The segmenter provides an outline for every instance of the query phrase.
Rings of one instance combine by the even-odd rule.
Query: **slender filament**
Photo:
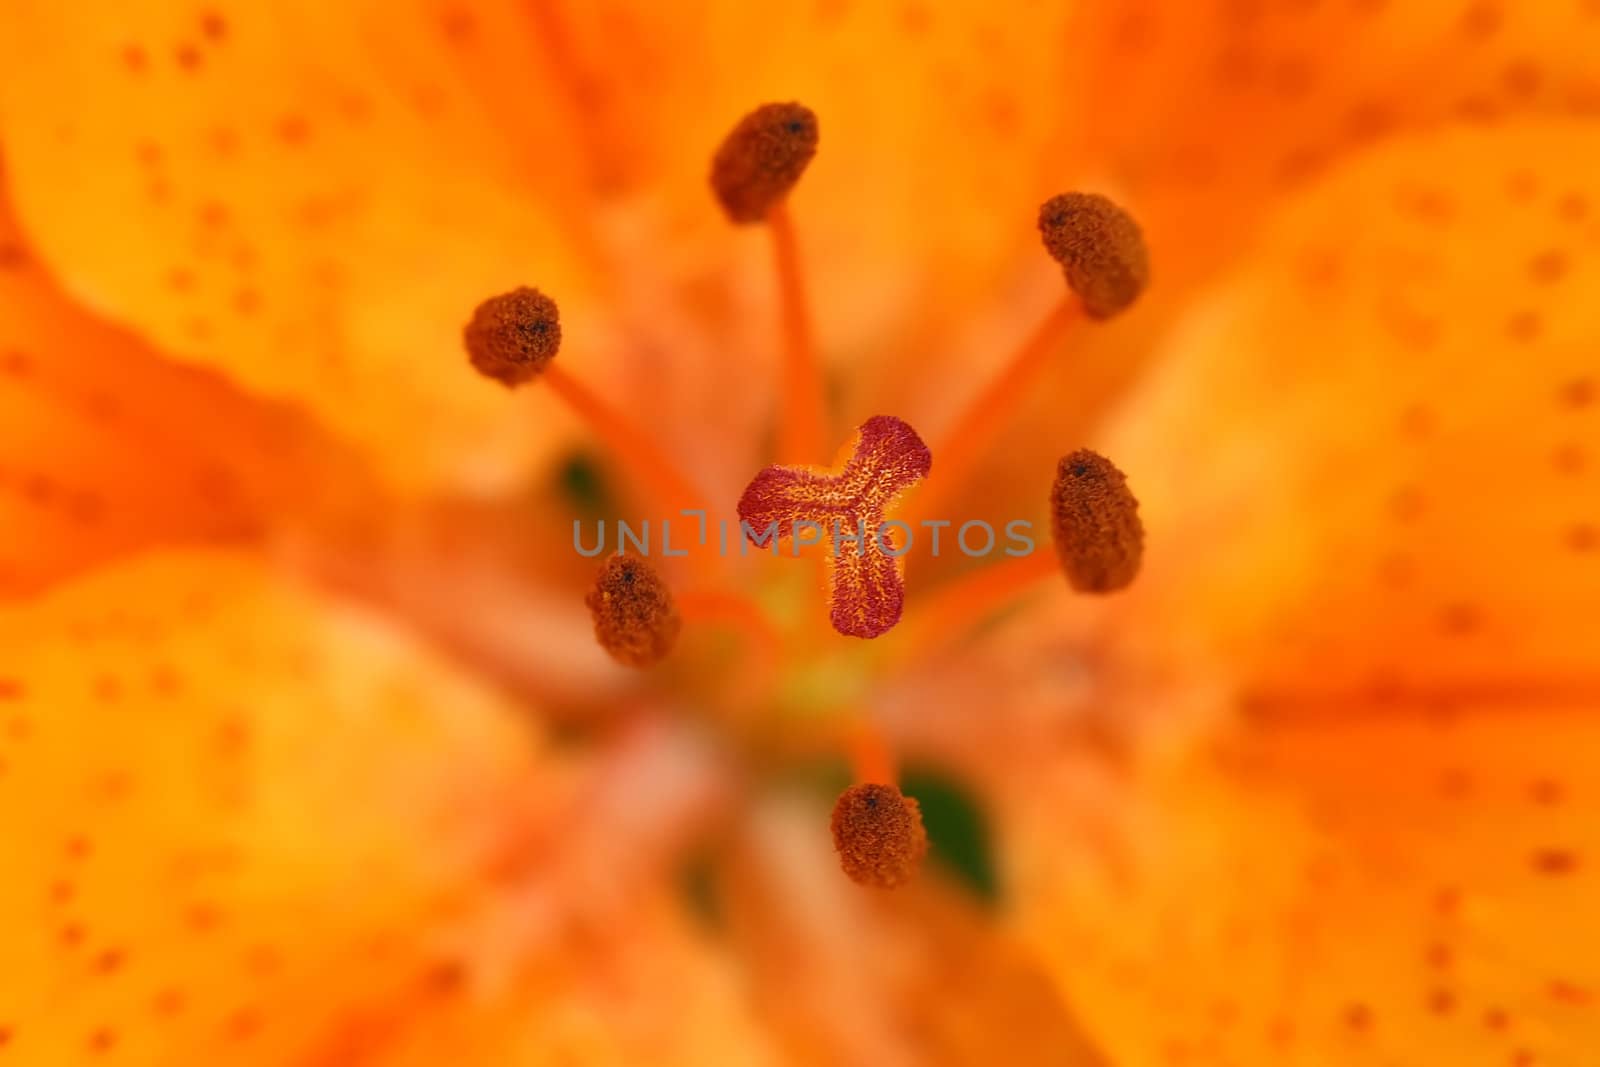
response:
[[[779,294],[783,351],[780,384],[782,403],[777,460],[784,463],[820,463],[828,459],[822,453],[824,439],[824,384],[817,356],[795,229],[786,202],[780,201],[769,213],[767,220],[772,239]]]
[[[543,372],[541,380],[563,400],[617,456],[640,486],[669,508],[703,503],[707,497],[659,450],[657,445],[633,422],[612,407],[583,383],[567,374],[557,363],[551,363]]]
[[[766,660],[775,662],[782,651],[782,637],[770,622],[766,613],[755,601],[739,593],[724,589],[690,588],[677,594],[677,605],[680,613],[689,623],[710,624],[727,624],[737,629],[750,640],[755,652]]]
[[[897,771],[891,749],[881,730],[863,717],[849,727],[845,740],[845,746],[849,758],[853,779],[856,784],[878,784],[895,785],[897,781]]]
[[[1077,298],[1069,295],[1058,302],[996,375],[975,398],[933,450],[935,469],[916,511],[922,515],[933,515],[971,470],[1013,411],[1019,406],[1060,347],[1071,326],[1083,316]]]
[[[991,614],[1047,581],[1060,581],[1061,565],[1052,552],[1044,550],[990,565],[957,578],[936,591],[908,622],[913,638],[902,647],[920,652],[931,653]]]

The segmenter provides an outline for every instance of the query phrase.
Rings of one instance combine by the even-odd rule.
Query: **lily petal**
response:
[[[1132,733],[1155,742],[1113,772],[1081,775],[1098,828],[1067,850],[1038,814],[1021,850],[1026,922],[1089,1018],[1131,1062],[1335,1065],[1424,1060],[1462,1064],[1579,1064],[1594,1045],[1595,925],[1579,902],[1593,892],[1596,800],[1588,794],[1600,741],[1600,564],[1593,459],[1600,447],[1594,354],[1600,317],[1578,294],[1597,279],[1600,132],[1584,122],[1554,120],[1491,131],[1458,129],[1378,147],[1307,190],[1276,218],[1242,270],[1201,303],[1108,445],[1130,472],[1151,537],[1151,565],[1120,607],[1117,657],[1188,684],[1179,697],[1149,709]],[[1220,745],[1160,744],[1199,727]]]
[[[1489,130],[1528,121],[1600,115],[1600,81],[1590,57],[1600,45],[1600,13],[1582,0],[1534,4],[1490,0],[1350,0],[1271,3],[1264,0],[1142,0],[1136,3],[1075,5],[1068,29],[1060,35],[1061,99],[1073,102],[1050,160],[1057,180],[1116,191],[1140,221],[1155,258],[1151,289],[1125,325],[1075,336],[1011,431],[994,446],[986,487],[971,506],[1013,511],[1024,498],[1006,494],[1008,469],[1021,458],[1039,466],[1102,427],[1154,354],[1161,332],[1186,309],[1194,290],[1250,256],[1257,230],[1305,186],[1386,141],[1463,124]],[[973,337],[966,359],[943,372],[948,384],[985,353],[1002,354],[1020,338],[1014,333]],[[918,425],[937,435],[939,420],[914,413]],[[1044,305],[1035,304],[1020,317],[1038,318]]]
[[[1544,704],[1505,709],[1464,703],[1450,722],[1371,716],[1371,708],[1354,702],[1333,709],[1343,720],[1252,736],[1210,766],[1180,770],[1147,768],[1101,792],[1103,836],[1063,834],[1059,818],[1046,824],[1044,805],[1061,796],[1035,792],[1036,814],[1014,824],[1034,845],[1023,850],[1019,905],[1025,929],[1089,1024],[1121,1062],[1164,1064],[1236,1063],[1328,1067],[1414,1061],[1481,1067],[1506,1064],[1581,1065],[1600,1036],[1594,1014],[1600,971],[1587,947],[1600,933],[1591,909],[1600,803],[1590,786],[1600,768],[1600,722],[1593,705]]]
[[[1431,129],[1460,120],[1487,126],[1539,117],[1594,114],[1600,110],[1600,88],[1589,57],[1600,40],[1600,15],[1587,3],[1514,4],[1503,0],[1451,0],[1268,4],[1248,0],[1157,0],[1133,5],[1084,5],[1072,41],[1077,98],[1091,102],[1076,130],[1083,152],[1147,198],[1153,247],[1166,249],[1169,271],[1183,255],[1215,262],[1241,250],[1237,236],[1280,191],[1291,190],[1389,136]]]
[[[232,555],[155,556],[63,587],[46,598],[0,613],[0,833],[7,876],[0,897],[8,931],[0,974],[0,1044],[34,1063],[81,1062],[99,1052],[142,1063],[205,1062],[300,1064],[438,1062],[441,1048],[467,1049],[486,1063],[542,1063],[555,1054],[637,1063],[637,1051],[607,1029],[608,1013],[659,1002],[672,1021],[645,1013],[656,1030],[626,1035],[668,1049],[715,1049],[744,1038],[725,975],[659,899],[624,913],[615,950],[599,950],[595,934],[564,924],[496,976],[508,942],[482,939],[481,916],[513,915],[522,926],[543,920],[536,896],[516,897],[521,872],[543,864],[567,775],[503,702],[362,612],[276,585],[268,572]]]
[[[354,459],[297,413],[241,394],[215,375],[170,364],[137,338],[88,314],[67,298],[34,257],[0,197],[0,530],[0,600],[42,588],[51,582],[123,553],[162,544],[244,542],[258,538],[271,518],[333,519],[333,512],[361,508],[371,485]]]
[[[566,224],[577,218],[573,153],[561,146],[536,59],[523,56],[520,70],[534,80],[510,87],[507,55],[466,77],[467,59],[449,46],[450,27],[439,18],[395,18],[393,5],[203,5],[149,0],[70,12],[46,3],[14,10],[3,48],[8,77],[3,130],[15,195],[37,249],[76,297],[190,364],[222,370],[250,389],[303,404],[377,458],[398,485],[423,486],[444,478],[494,487],[514,477],[538,433],[522,403],[466,369],[460,327],[481,298],[532,278],[577,305],[585,276]],[[491,94],[498,106],[480,108],[479,91]]]
[[[1600,591],[1596,465],[1600,460],[1599,309],[1579,296],[1600,280],[1600,191],[1592,164],[1600,158],[1600,131],[1585,123],[1553,121],[1497,131],[1440,133],[1374,152],[1288,206],[1261,242],[1248,268],[1198,306],[1161,367],[1112,436],[1153,533],[1152,568],[1126,602],[1134,633],[1179,635],[1268,700],[1357,689],[1402,692],[1479,686],[1512,701],[1532,687],[1560,687],[1562,695],[1594,695]]]

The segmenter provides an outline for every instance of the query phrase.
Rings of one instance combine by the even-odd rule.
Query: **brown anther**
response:
[[[733,223],[754,223],[762,221],[796,184],[817,151],[819,126],[815,114],[803,105],[794,102],[764,104],[742,118],[724,140],[714,156],[710,181],[714,193]]]
[[[844,791],[837,800],[831,819],[832,835],[844,874],[863,886],[891,889],[905,884],[916,874],[927,852],[928,843],[918,803],[891,785],[870,783],[853,785]]]
[[[1128,488],[1125,475],[1105,457],[1082,448],[1061,459],[1051,491],[1052,534],[1057,553],[1070,585],[1079,592],[1106,593],[1125,588],[1136,576],[1142,560],[1144,532],[1138,513],[1138,502]]]
[[[463,331],[464,343],[471,362],[478,371],[508,387],[520,386],[538,376],[555,356],[560,346],[561,334],[558,308],[553,300],[536,289],[521,286],[509,292],[488,298],[479,305]]]
[[[630,667],[645,668],[657,663],[671,651],[681,631],[682,621],[675,607],[670,589],[643,558],[617,555],[606,561],[585,601],[590,610],[597,641],[617,662]]]
[[[1139,296],[1149,282],[1148,252],[1139,226],[1130,215],[1106,197],[1097,194],[1069,193],[1048,199],[1040,208],[1038,225],[1046,250],[1063,268],[1069,287],[1077,294],[1087,314],[1094,319],[1108,319],[1127,309]]]

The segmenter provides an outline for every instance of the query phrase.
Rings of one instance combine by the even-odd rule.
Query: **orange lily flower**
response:
[[[1584,1067],[1600,1056],[1600,924],[1590,910],[1600,846],[1600,90],[1595,0],[1193,0],[1005,5],[417,0],[414,4],[16,0],[0,23],[0,1062],[109,1064],[770,1063]],[[573,526],[706,506],[715,522],[768,465],[819,466],[873,416],[889,416],[933,456],[871,502],[915,518],[1058,521],[1115,503],[1108,542],[982,560],[921,549],[863,579],[903,591],[835,633],[812,560],[700,550],[647,563],[585,559]],[[1122,312],[1142,259],[1091,300],[1071,296],[1050,256],[1079,248],[1045,202],[1078,189],[1110,196],[1142,229],[1150,285]],[[475,308],[525,285],[553,298],[538,369],[513,390],[472,370],[462,339]],[[717,148],[757,104],[780,102],[807,150],[763,217],[759,175]],[[829,475],[770,475],[862,501],[848,447]],[[714,161],[741,206],[734,226],[706,182]],[[1091,492],[1057,481],[1107,465]]]

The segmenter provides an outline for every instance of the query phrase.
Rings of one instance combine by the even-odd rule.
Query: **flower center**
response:
[[[755,544],[754,564],[730,565],[726,519],[717,519],[722,536],[708,536],[706,498],[642,428],[555,360],[562,337],[554,300],[526,286],[482,302],[463,331],[472,366],[508,387],[542,381],[587,425],[666,515],[698,515],[699,536],[672,548],[666,528],[657,544],[666,556],[683,556],[693,579],[674,589],[650,561],[648,527],[635,555],[614,555],[603,563],[587,600],[599,645],[628,668],[674,670],[680,632],[714,627],[732,631],[739,643],[732,655],[673,677],[730,682],[734,694],[731,716],[746,736],[801,721],[850,761],[857,784],[840,796],[833,815],[834,838],[846,873],[862,884],[891,887],[908,881],[928,847],[916,802],[898,791],[890,745],[868,712],[874,680],[908,654],[932,648],[989,611],[1062,572],[1074,590],[1103,593],[1127,587],[1140,567],[1144,532],[1122,472],[1098,454],[1083,449],[1063,458],[1048,494],[1055,559],[1032,544],[939,590],[910,615],[911,634],[888,657],[838,642],[838,637],[879,639],[898,626],[907,607],[903,558],[918,530],[894,509],[920,483],[911,516],[934,538],[952,522],[939,514],[1075,325],[1112,318],[1135,302],[1149,280],[1148,259],[1138,225],[1104,196],[1069,192],[1042,205],[1037,222],[1045,248],[1062,266],[1069,291],[931,451],[909,424],[891,415],[863,422],[834,469],[816,467],[827,421],[795,226],[786,201],[818,148],[818,119],[800,104],[765,104],[740,120],[714,154],[709,179],[713,196],[733,223],[765,225],[773,245],[782,360],[776,464],[757,471],[738,502],[733,541],[741,558]],[[780,546],[821,556],[832,633],[820,633],[815,562],[778,558]],[[967,522],[948,535],[970,556]],[[995,531],[987,529],[986,552],[995,546]]]

